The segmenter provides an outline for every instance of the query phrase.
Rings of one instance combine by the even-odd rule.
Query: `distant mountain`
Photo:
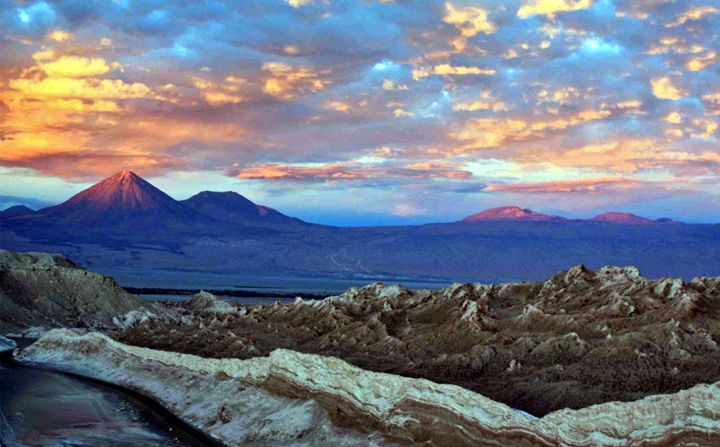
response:
[[[630,213],[620,212],[609,212],[597,216],[589,220],[596,222],[601,222],[612,223],[640,225],[662,223],[654,220],[638,216]]]
[[[17,205],[8,208],[1,212],[0,211],[0,216],[5,217],[10,217],[14,216],[30,214],[35,212],[34,210],[26,206],[22,205]]]
[[[636,265],[652,276],[682,276],[717,275],[720,262],[720,225],[675,225],[663,220],[659,222],[625,213],[608,213],[592,220],[568,219],[511,206],[482,211],[458,222],[396,227],[333,227],[306,223],[257,204],[234,192],[204,192],[179,202],[131,172],[122,172],[102,181],[59,205],[33,212],[0,217],[0,248],[18,251],[50,251],[69,255],[86,265],[105,268],[122,267],[149,269],[313,276],[336,275],[340,276],[438,278],[483,280],[540,278],[571,265]],[[651,246],[654,256],[646,256]]]
[[[205,217],[190,210],[131,171],[122,171],[77,194],[62,204],[40,210],[35,217],[38,219],[49,220],[57,224],[107,227],[122,226],[130,226],[141,228],[147,225],[155,225],[154,229],[188,225],[195,222],[209,221]]]
[[[463,219],[462,222],[477,222],[500,221],[551,221],[555,222],[568,221],[564,217],[549,215],[535,212],[529,209],[522,209],[516,206],[505,206],[507,207],[492,208],[476,214],[471,215]]]
[[[218,192],[204,191],[180,203],[193,210],[208,217],[231,223],[265,225],[273,226],[284,225],[296,226],[305,224],[303,221],[283,214],[271,208],[256,204],[236,192]]]
[[[17,212],[12,215],[1,214],[3,226],[22,236],[45,241],[89,242],[122,247],[137,244],[157,244],[176,248],[189,238],[215,237],[244,237],[270,233],[287,228],[302,226],[303,222],[266,207],[255,204],[238,194],[230,192],[222,193],[204,192],[184,201],[177,201],[133,172],[122,171],[77,194],[61,204],[30,213]]]

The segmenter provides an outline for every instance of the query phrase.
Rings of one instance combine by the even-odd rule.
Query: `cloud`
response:
[[[58,42],[64,42],[72,38],[71,34],[67,32],[59,30],[51,30],[46,36],[47,39]]]
[[[650,79],[651,89],[654,96],[660,99],[665,99],[676,100],[682,98],[686,95],[686,92],[680,88],[675,86],[672,79],[669,77],[663,77],[659,78]]]
[[[670,113],[663,119],[667,122],[673,124],[678,124],[682,123],[683,119],[682,115],[680,112],[674,111]]]
[[[688,60],[685,64],[686,68],[691,71],[699,71],[703,70],[712,65],[720,61],[720,59],[715,51],[709,51],[703,55],[698,57],[694,57]]]
[[[407,85],[399,83],[393,80],[389,79],[385,79],[383,82],[382,87],[385,90],[394,91],[398,90],[401,91],[405,91],[410,89]]]
[[[457,103],[453,105],[453,110],[460,111],[470,111],[468,112],[483,110],[488,110],[496,112],[505,111],[506,107],[505,103],[501,101],[487,102],[489,101],[474,101],[472,102],[463,102]]]
[[[605,119],[612,115],[611,110],[596,110],[588,109],[571,115],[565,116],[529,119],[519,118],[480,118],[468,120],[460,129],[451,132],[450,136],[460,143],[456,150],[459,152],[463,152],[502,147],[509,144],[526,141],[535,141],[546,139],[552,133],[581,125],[586,122]]]
[[[297,8],[311,4],[314,0],[285,0],[288,4],[289,5],[294,8]]]
[[[394,178],[409,179],[426,179],[439,178],[463,180],[471,177],[472,173],[452,166],[430,163],[421,163],[395,167],[378,164],[365,164],[352,162],[350,163],[333,163],[313,165],[289,165],[278,163],[252,164],[245,168],[231,171],[229,175],[241,179],[278,180],[296,182],[331,182],[364,181],[374,179],[390,179]]]
[[[486,186],[483,191],[492,192],[505,192],[523,194],[565,194],[570,193],[593,194],[605,194],[612,190],[624,190],[641,188],[645,188],[654,185],[658,185],[654,182],[648,182],[635,179],[628,179],[617,177],[611,177],[607,178],[591,178],[567,180],[559,180],[530,183],[497,183]]]
[[[274,165],[283,178],[311,176],[310,168],[319,170],[312,186],[339,194],[343,187],[362,188],[368,194],[396,194],[394,203],[414,202],[433,193],[449,201],[462,183],[451,177],[467,170],[481,184],[532,183],[578,179],[636,178],[644,182],[672,175],[708,197],[717,197],[717,181],[711,186],[706,179],[717,178],[720,110],[716,3],[621,0],[603,2],[559,0],[397,2],[320,0],[284,2],[226,2],[202,1],[148,4],[141,2],[31,2],[0,5],[0,166],[26,166],[46,176],[89,179],[131,162],[156,175],[183,169],[215,174]],[[261,177],[244,183],[263,193],[279,191],[301,204],[305,188]],[[485,191],[470,200],[503,200],[503,191]],[[582,194],[583,200],[600,203],[602,194]],[[332,183],[330,173],[359,180]],[[653,201],[638,192],[633,203]],[[619,190],[599,187],[616,199]],[[581,203],[568,193],[568,206]]]
[[[105,60],[101,58],[89,58],[73,56],[63,56],[52,62],[42,64],[41,67],[49,77],[56,77],[79,78],[97,76],[107,73],[110,69]]]
[[[413,69],[412,76],[415,81],[420,80],[431,75],[447,76],[452,75],[462,76],[469,75],[483,75],[490,76],[496,74],[496,70],[492,69],[483,68],[472,66],[455,66],[448,64],[440,64],[433,67],[421,67]]]
[[[278,97],[287,100],[292,99],[299,95],[313,93],[320,91],[326,88],[332,81],[321,78],[322,73],[318,73],[308,68],[302,67],[293,67],[287,64],[277,62],[263,63],[262,70],[269,73],[264,80],[263,91],[269,95]]]
[[[697,6],[691,7],[678,16],[676,20],[672,22],[667,25],[669,27],[674,27],[686,24],[689,21],[696,21],[701,19],[709,15],[715,15],[720,13],[719,9],[709,5],[703,6]]]
[[[84,79],[62,78],[45,78],[40,80],[30,79],[18,79],[10,82],[10,87],[29,97],[38,98],[57,97],[91,99],[112,99],[145,98],[152,96],[152,90],[146,85],[142,83],[127,83],[119,79]]]
[[[213,106],[220,106],[228,104],[236,104],[242,102],[244,98],[241,92],[241,86],[246,83],[244,80],[233,76],[227,76],[223,82],[216,82],[211,80],[200,78],[195,78],[194,83],[195,87],[200,90],[203,97],[207,103]]]
[[[443,18],[444,22],[452,25],[465,37],[471,37],[477,35],[478,33],[491,34],[495,32],[497,28],[489,19],[487,10],[479,7],[471,6],[456,6],[452,3],[446,1],[445,6],[445,14]]]
[[[534,0],[520,7],[516,15],[521,18],[526,18],[535,15],[545,15],[549,17],[554,17],[557,13],[575,11],[589,8],[593,6],[594,0]]]

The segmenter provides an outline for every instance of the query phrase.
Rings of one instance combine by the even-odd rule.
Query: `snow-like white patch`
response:
[[[363,370],[336,358],[277,350],[268,357],[245,360],[231,359],[208,359],[123,345],[97,333],[81,335],[65,330],[53,330],[19,355],[20,360],[61,368],[135,389],[152,397],[192,424],[231,445],[249,443],[333,446],[386,444],[375,430],[367,434],[339,429],[331,424],[327,412],[342,412],[343,418],[355,418],[359,426],[371,419],[376,430],[419,442],[414,436],[437,436],[437,440],[448,434],[428,432],[427,427],[441,427],[454,433],[468,445],[512,443],[509,433],[523,433],[541,445],[553,444],[563,446],[661,444],[670,434],[691,431],[717,436],[720,429],[720,388],[719,384],[701,385],[670,395],[658,395],[627,403],[610,402],[578,410],[561,410],[537,419],[461,387]],[[293,395],[294,400],[275,393]]]
[[[121,329],[127,329],[138,324],[141,324],[157,317],[155,314],[147,310],[132,310],[120,318],[116,317],[113,317],[112,321],[114,325]]]
[[[17,347],[17,345],[13,340],[0,336],[0,352],[12,351],[13,350]]]

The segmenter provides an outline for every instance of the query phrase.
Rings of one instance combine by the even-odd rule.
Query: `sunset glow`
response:
[[[234,2],[48,1],[2,2],[0,21],[0,208],[22,203],[35,207],[55,203],[115,172],[128,168],[148,177],[173,196],[184,199],[201,188],[236,191],[305,220],[344,224],[422,222],[458,218],[488,207],[515,204],[547,212],[582,217],[611,209],[696,222],[720,222],[720,9],[715,1],[565,0],[474,1],[268,0]]]

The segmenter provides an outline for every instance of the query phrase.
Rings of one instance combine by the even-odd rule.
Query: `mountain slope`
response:
[[[231,223],[279,227],[284,225],[295,226],[306,224],[302,221],[285,215],[271,208],[256,204],[236,192],[221,192],[203,191],[190,198],[180,202],[188,208],[208,217]]]
[[[589,220],[596,222],[616,223],[627,224],[649,224],[662,223],[647,218],[641,217],[631,213],[619,212],[609,212],[596,216]]]
[[[136,296],[128,293],[117,285],[112,278],[87,271],[63,256],[41,253],[15,253],[0,249],[0,332],[5,332],[25,329],[31,326],[58,327],[77,326],[106,326],[112,322],[113,317],[121,317],[129,311],[144,308],[142,301]]]
[[[271,234],[292,224],[298,226],[303,222],[284,215],[272,209],[256,205],[236,193],[203,193],[180,203],[133,172],[122,171],[77,194],[61,204],[28,214],[24,212],[14,216],[2,216],[2,227],[32,240],[54,243],[60,242],[91,243],[123,249],[140,244],[164,246],[178,253],[182,245],[193,239],[226,237],[243,238]]]
[[[480,222],[503,221],[556,221],[554,222],[566,221],[567,219],[557,216],[548,215],[535,212],[529,209],[522,209],[516,206],[508,206],[506,207],[494,208],[486,210],[476,214],[471,215],[463,219],[462,222]]]
[[[173,224],[185,224],[204,219],[140,177],[129,171],[123,171],[77,194],[62,204],[41,210],[39,214],[56,222],[67,224],[99,224],[109,226],[125,224],[143,225],[153,223],[167,227]]]
[[[1,212],[0,213],[0,217],[11,217],[21,215],[31,214],[35,212],[34,210],[26,206],[22,205],[17,205],[8,208]]]

